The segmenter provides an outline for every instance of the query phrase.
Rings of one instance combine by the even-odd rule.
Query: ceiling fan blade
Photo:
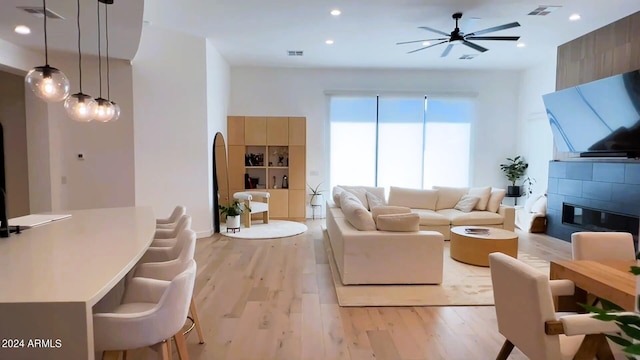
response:
[[[401,42],[396,43],[396,45],[406,44],[422,42],[429,41],[437,41],[448,40],[448,38],[438,38],[434,39],[427,39],[411,41]]]
[[[424,26],[419,27],[419,28],[436,33],[442,35],[446,36],[450,36],[450,34],[439,30]]]
[[[474,43],[464,40],[463,39],[463,44],[476,50],[480,52],[484,52],[489,50],[488,49]]]
[[[446,42],[448,42],[448,40],[447,40],[434,44],[424,47],[408,52],[409,53],[407,54],[412,53],[426,49],[432,47],[442,44]]]
[[[519,40],[520,36],[466,36],[465,39],[472,40],[498,40],[515,41]]]
[[[453,47],[454,46],[453,44],[449,44],[445,49],[441,55],[441,57],[446,57],[449,53]]]
[[[518,27],[521,25],[517,22],[514,22],[502,25],[481,30],[472,32],[466,35],[468,36],[480,35],[482,34],[503,30],[516,27]]]

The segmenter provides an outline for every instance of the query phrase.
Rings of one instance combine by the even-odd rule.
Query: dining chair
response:
[[[109,312],[93,314],[94,347],[96,351],[103,352],[103,359],[118,359],[120,354],[126,350],[152,346],[160,349],[163,360],[170,359],[169,342],[173,337],[176,342],[180,359],[187,359],[186,344],[182,331],[189,309],[189,303],[192,296],[195,282],[196,268],[195,260],[191,260],[181,268],[175,267],[171,270],[180,272],[171,274],[169,281],[140,277],[134,278],[127,286],[121,304]]]
[[[186,214],[186,207],[182,206],[176,206],[168,218],[160,218],[156,219],[156,229],[173,229],[181,216]]]
[[[263,214],[263,223],[267,224],[269,221],[269,203],[270,193],[266,192],[250,191],[246,191],[244,192],[237,192],[233,194],[234,199],[240,201],[243,205],[245,209],[250,209],[250,211],[243,211],[242,216],[245,228],[251,228],[251,220],[252,214],[261,213]],[[255,197],[258,201],[254,201]]]
[[[633,237],[632,234],[624,232],[576,232],[571,235],[572,253],[573,260],[617,260],[634,261],[636,257]]]
[[[597,351],[600,356],[611,355],[612,351],[603,333],[618,333],[620,330],[614,322],[606,322],[595,319],[589,314],[555,313],[553,296],[568,296],[574,294],[575,286],[571,280],[549,280],[548,275],[520,261],[502,253],[495,252],[489,255],[490,269],[493,287],[498,330],[506,339],[496,359],[506,360],[515,346],[530,359],[541,360],[557,360],[571,359],[578,354],[586,359],[592,359]],[[615,359],[627,358],[615,347]]]

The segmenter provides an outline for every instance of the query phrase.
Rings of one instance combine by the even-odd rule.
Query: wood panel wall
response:
[[[618,74],[640,69],[640,11],[628,16],[558,47],[557,60],[556,90],[559,90],[604,78]]]

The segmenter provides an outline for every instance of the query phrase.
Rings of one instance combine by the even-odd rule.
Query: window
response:
[[[419,96],[384,96],[331,96],[330,101],[330,178],[331,186],[339,185],[394,186],[417,188],[429,188],[434,185],[465,186],[469,184],[471,125],[475,111],[473,100],[468,98],[443,98]]]

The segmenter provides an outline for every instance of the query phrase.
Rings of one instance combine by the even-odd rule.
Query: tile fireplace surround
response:
[[[571,233],[579,231],[591,231],[577,225],[563,224],[562,219],[563,203],[587,208],[600,210],[604,213],[609,212],[634,217],[640,217],[640,162],[634,161],[622,161],[618,162],[606,161],[551,161],[549,165],[548,194],[548,208],[547,213],[548,221],[547,234],[565,241],[570,241]],[[634,231],[637,238],[638,228]]]

